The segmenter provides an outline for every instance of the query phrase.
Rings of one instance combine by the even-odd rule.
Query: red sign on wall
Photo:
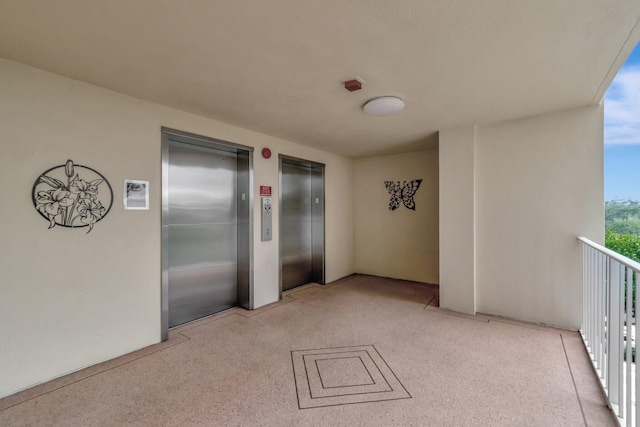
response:
[[[260,186],[260,196],[272,196],[271,186]]]

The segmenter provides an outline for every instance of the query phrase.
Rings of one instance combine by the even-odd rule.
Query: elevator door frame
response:
[[[326,247],[325,242],[326,238],[325,203],[325,164],[285,155],[279,154],[279,168],[278,172],[279,178],[279,298],[282,299],[283,287],[283,253],[282,249],[283,235],[283,225],[282,206],[283,202],[282,171],[283,161],[311,169],[312,189],[312,198],[315,194],[314,189],[314,179],[320,178],[321,182],[321,190],[317,193],[321,195],[322,204],[319,212],[313,208],[312,202],[312,225],[318,214],[321,214],[321,236],[319,237],[312,232],[312,281],[321,284],[325,285],[325,261],[326,257],[325,252]],[[320,255],[321,259],[317,259],[318,255],[314,249],[316,245],[321,245]]]
[[[237,259],[238,279],[238,305],[249,310],[254,308],[253,234],[253,147],[246,146],[177,130],[168,128],[162,126],[161,131],[162,171],[162,192],[161,267],[161,338],[163,342],[168,339],[169,323],[169,256],[168,251],[169,237],[169,140],[188,145],[226,151],[245,157],[247,170],[242,169],[239,163],[238,168],[236,187],[242,190],[237,193],[244,193],[248,199],[248,205],[242,214],[246,219],[239,218],[242,212],[238,211],[238,255]],[[242,250],[243,256],[239,256]]]

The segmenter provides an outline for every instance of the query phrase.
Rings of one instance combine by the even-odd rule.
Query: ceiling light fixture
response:
[[[373,115],[382,116],[389,115],[397,113],[401,111],[405,108],[405,104],[403,100],[397,97],[391,96],[385,96],[372,99],[368,101],[364,104],[363,109],[366,113]]]

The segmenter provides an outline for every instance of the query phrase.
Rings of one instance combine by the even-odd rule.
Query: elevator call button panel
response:
[[[272,197],[261,197],[261,241],[272,241]]]

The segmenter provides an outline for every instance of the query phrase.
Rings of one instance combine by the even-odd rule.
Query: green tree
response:
[[[628,234],[617,234],[611,227],[605,231],[605,247],[635,261],[640,262],[640,236]],[[636,300],[636,278],[634,274],[632,281],[632,302],[635,302]],[[632,315],[635,317],[635,304],[632,303]],[[625,307],[626,305],[626,284],[625,286]]]
[[[605,247],[637,262],[640,262],[640,202],[633,200],[620,201],[620,200],[605,201]],[[636,302],[636,278],[634,274],[632,282],[632,301]],[[635,304],[632,304],[633,315],[635,318]],[[626,284],[625,286],[625,306],[626,304]],[[635,347],[633,360],[635,361]]]
[[[640,236],[628,234],[620,234],[610,228],[605,231],[605,247],[606,247],[614,251],[635,261],[640,262]]]
[[[635,200],[621,200],[616,199],[605,202],[605,229],[612,229],[619,234],[630,234],[640,236],[640,202]]]
[[[625,235],[629,235],[640,236],[640,217],[632,216],[625,218],[617,218],[611,221],[607,228],[613,231],[618,234]]]

